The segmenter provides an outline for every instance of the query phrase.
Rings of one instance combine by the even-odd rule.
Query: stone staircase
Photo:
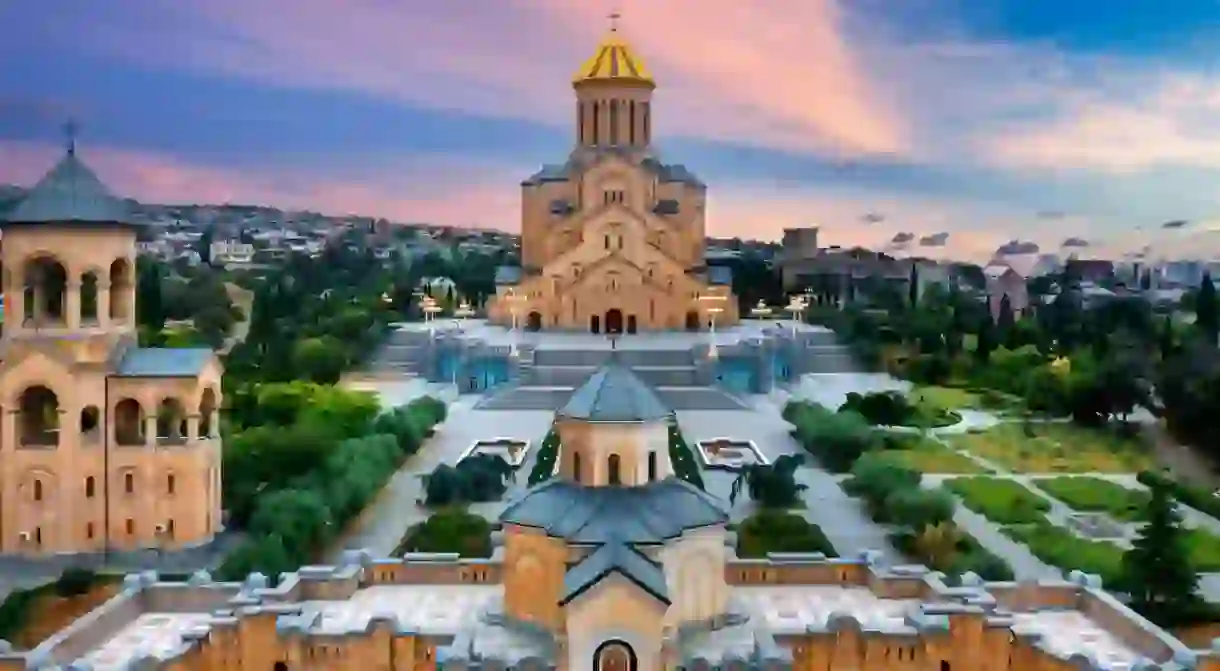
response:
[[[410,374],[419,374],[418,363],[420,359],[421,349],[426,346],[429,334],[425,332],[395,331],[386,340],[367,364],[368,369],[372,371],[401,373],[405,375]]]
[[[838,343],[834,332],[813,333],[809,337],[809,349],[811,353],[809,374],[836,374],[857,372],[859,368],[852,357],[849,347]]]
[[[611,356],[609,349],[557,349],[543,346],[533,351],[531,357],[522,356],[519,384],[489,395],[480,401],[476,407],[487,410],[557,410],[565,404],[573,391]],[[696,368],[689,349],[619,349],[615,353],[619,361],[630,367],[640,378],[654,387],[662,400],[671,408],[677,410],[739,410],[747,407],[742,402],[720,389],[698,384]]]

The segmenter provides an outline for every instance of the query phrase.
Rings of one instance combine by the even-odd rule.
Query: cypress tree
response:
[[[1220,335],[1220,308],[1217,304],[1216,292],[1209,273],[1205,271],[1196,299],[1196,323],[1201,333],[1210,346],[1215,346]]]
[[[1190,563],[1182,519],[1166,485],[1154,485],[1151,490],[1151,498],[1146,509],[1147,520],[1123,557],[1122,566],[1125,588],[1131,595],[1133,608],[1155,622],[1166,624],[1183,619],[1197,603],[1198,574]]]

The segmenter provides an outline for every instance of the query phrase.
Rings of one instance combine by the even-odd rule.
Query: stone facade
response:
[[[699,330],[737,323],[737,306],[725,268],[707,268],[704,257],[706,186],[683,166],[662,163],[652,150],[652,95],[656,82],[617,32],[612,31],[573,81],[576,107],[575,147],[565,164],[545,167],[522,183],[522,266],[500,269],[497,294],[488,305],[489,318],[496,323],[524,328],[609,333],[680,329]]]
[[[986,583],[967,573],[951,587],[942,575],[917,566],[881,566],[871,551],[841,559],[789,554],[749,560],[737,557],[727,509],[718,499],[673,476],[665,436],[671,412],[626,365],[612,358],[575,392],[555,417],[560,440],[556,477],[531,488],[504,509],[490,559],[462,559],[455,555],[409,554],[400,559],[374,559],[365,551],[348,552],[340,566],[303,567],[274,584],[258,573],[241,583],[216,583],[204,572],[183,583],[162,582],[152,573],[127,576],[121,593],[29,652],[0,651],[0,670],[70,668],[82,671],[270,669],[487,670],[637,671],[739,669],[811,671],[1136,671],[1140,669],[1220,671],[1220,650],[1192,650],[1137,615],[1102,589],[1098,579],[1075,572],[1066,582]]]
[[[140,348],[136,339],[136,230],[124,213],[123,202],[112,196],[71,150],[6,218],[0,257],[3,267],[4,323],[0,352],[0,554],[41,555],[193,547],[210,541],[221,527],[221,449],[217,414],[221,403],[221,365],[212,350]]]

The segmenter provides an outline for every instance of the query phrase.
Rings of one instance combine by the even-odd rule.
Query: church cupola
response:
[[[673,473],[668,450],[669,425],[673,414],[652,388],[613,355],[580,386],[555,416],[560,440],[559,468],[561,477],[587,486],[641,486],[667,478]]]
[[[643,62],[634,52],[617,29],[618,13],[611,15],[611,28],[592,57],[585,62],[572,80],[577,100],[577,146],[592,148],[616,147],[642,150],[650,146],[652,125],[651,110],[651,96],[656,84]]]

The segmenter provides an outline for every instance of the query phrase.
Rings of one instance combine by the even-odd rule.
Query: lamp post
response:
[[[800,320],[800,316],[804,313],[808,306],[808,302],[805,296],[799,294],[795,294],[790,297],[789,303],[784,309],[792,315],[793,322],[793,331],[795,335]]]
[[[716,316],[725,310],[720,304],[726,299],[723,296],[708,294],[699,296],[699,301],[706,302],[709,306],[703,311],[710,316],[709,333],[709,358],[717,358],[717,353],[715,337],[715,330]]]
[[[756,305],[751,310],[751,317],[758,319],[768,319],[772,314],[772,309],[768,306],[766,304],[764,300],[760,299]]]
[[[514,289],[509,288],[505,296],[509,304],[510,318],[510,356],[517,356],[518,322],[519,300],[525,297],[518,294]]]

